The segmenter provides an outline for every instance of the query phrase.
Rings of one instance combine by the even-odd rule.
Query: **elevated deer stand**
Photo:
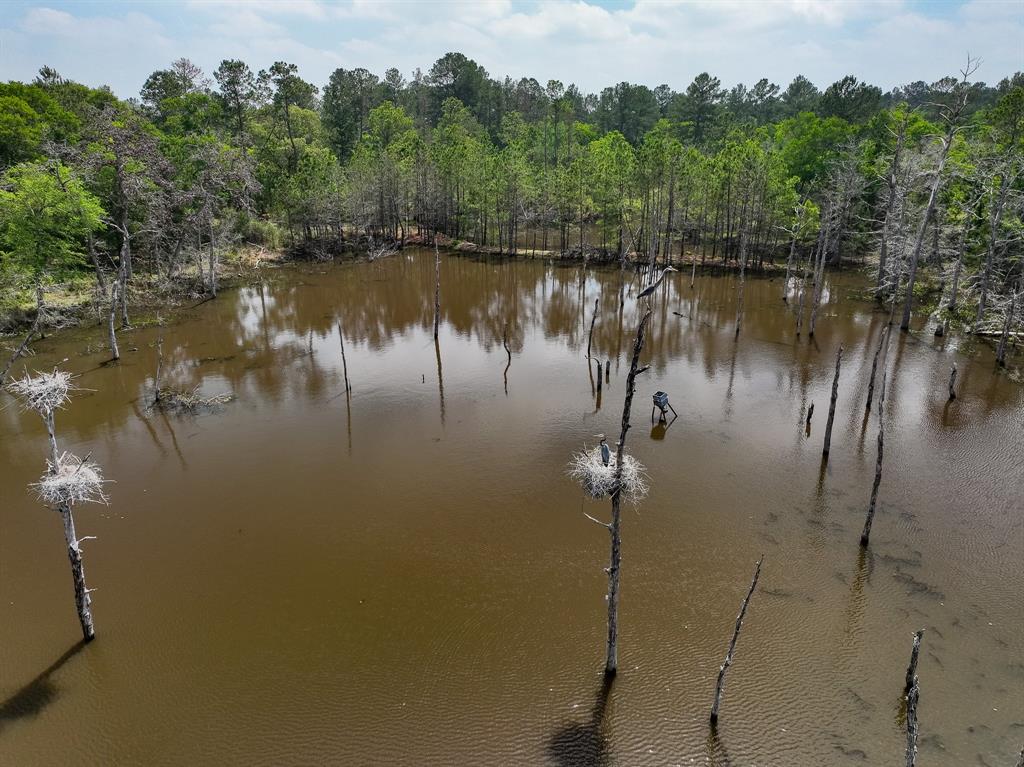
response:
[[[653,395],[653,403],[651,419],[653,424],[654,418],[655,410],[660,410],[660,414],[659,421],[667,421],[667,411],[670,410],[675,418],[679,416],[669,402],[667,392],[659,391]]]

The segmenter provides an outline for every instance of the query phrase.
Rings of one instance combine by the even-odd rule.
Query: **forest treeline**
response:
[[[322,88],[303,79],[296,66],[282,61],[257,72],[241,60],[223,60],[211,77],[185,58],[148,77],[137,99],[119,100],[109,89],[81,86],[45,66],[33,82],[0,84],[0,236],[4,305],[35,296],[35,332],[47,324],[47,289],[56,282],[89,274],[108,319],[111,350],[116,358],[116,327],[128,325],[132,294],[144,285],[216,294],[220,255],[243,242],[328,257],[356,236],[364,249],[429,239],[435,232],[507,253],[539,251],[593,258],[680,261],[760,267],[785,262],[787,278],[804,281],[845,258],[864,259],[873,271],[876,297],[899,303],[905,328],[914,312],[924,307],[939,328],[955,325],[1002,338],[1001,356],[1020,318],[1024,191],[1024,75],[1017,73],[992,87],[973,80],[975,65],[930,85],[920,81],[888,92],[848,75],[821,91],[802,75],[784,88],[765,79],[726,90],[717,78],[702,72],[684,91],[624,83],[591,95],[557,81],[497,79],[462,54],[449,53],[408,81],[394,68],[379,77],[363,69],[337,69]]]

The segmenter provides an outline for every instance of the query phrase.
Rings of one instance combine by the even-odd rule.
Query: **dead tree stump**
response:
[[[732,663],[733,657],[743,621],[751,597],[756,587],[764,557],[763,553],[758,561],[753,578],[736,620],[734,630],[725,659],[719,670],[713,704],[710,715],[710,722],[713,729],[717,724],[721,699],[723,691],[726,672]]]

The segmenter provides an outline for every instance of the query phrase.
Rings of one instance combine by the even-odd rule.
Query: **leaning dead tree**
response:
[[[830,445],[836,405],[837,400],[841,361],[844,346],[840,345],[837,352],[834,378],[832,386],[829,411],[825,433],[823,451],[823,455],[827,460],[830,450]]]
[[[60,514],[63,524],[68,555],[72,572],[76,607],[84,640],[91,641],[95,635],[91,606],[90,590],[86,586],[81,549],[82,538],[77,537],[72,510],[74,504],[82,502],[107,502],[101,468],[87,457],[81,458],[68,452],[59,453],[56,440],[54,412],[69,401],[72,388],[71,374],[55,369],[52,373],[38,372],[13,381],[7,388],[23,400],[25,407],[34,410],[42,417],[47,429],[49,441],[49,454],[46,473],[32,486],[40,500]]]
[[[763,553],[758,561],[753,578],[736,620],[734,630],[725,659],[719,670],[712,709],[710,715],[710,723],[713,728],[717,725],[721,698],[723,692],[726,672],[732,664],[733,657],[744,618],[752,595],[755,591],[764,557]]]
[[[878,404],[878,415],[879,429],[877,439],[877,451],[875,472],[866,520],[860,540],[860,546],[865,549],[868,545],[875,512],[882,471],[884,448],[884,404],[886,389],[887,372],[885,368],[889,344],[890,330],[886,329],[885,340],[882,358],[883,371]]]
[[[588,337],[587,358],[589,361],[591,358],[592,341],[594,328],[598,312],[599,299],[595,299],[595,305]]]

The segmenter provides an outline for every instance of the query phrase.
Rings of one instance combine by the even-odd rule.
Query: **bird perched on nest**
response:
[[[604,466],[608,466],[610,462],[610,449],[607,443],[606,436],[603,434],[593,435],[600,439],[599,446],[601,455],[601,459]]]
[[[665,277],[668,272],[676,272],[677,270],[671,266],[667,266],[661,273],[657,280],[648,286],[637,295],[637,300],[647,297],[653,294]]]

